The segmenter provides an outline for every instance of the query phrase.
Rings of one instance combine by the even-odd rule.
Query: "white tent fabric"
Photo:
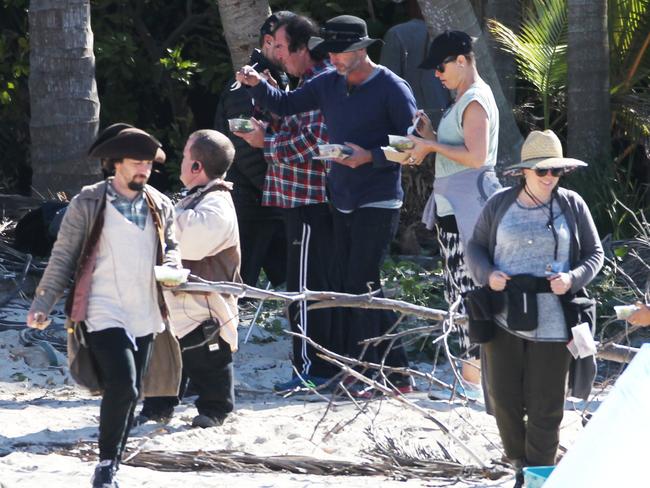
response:
[[[557,488],[578,487],[601,488],[623,487],[628,488],[650,488],[650,344],[645,344],[617,381],[610,393],[595,413],[583,431],[544,484],[544,488]]]

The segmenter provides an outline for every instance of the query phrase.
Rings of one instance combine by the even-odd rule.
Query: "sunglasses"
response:
[[[562,176],[565,172],[566,171],[562,168],[553,168],[549,169],[534,169],[535,173],[538,177],[544,177],[550,172],[553,177],[557,177]]]
[[[446,64],[453,61],[457,59],[458,56],[450,56],[446,58],[441,62],[441,63],[435,66],[435,70],[441,73],[445,73],[445,64]]]

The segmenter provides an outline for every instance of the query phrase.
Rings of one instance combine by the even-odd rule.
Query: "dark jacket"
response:
[[[261,197],[267,166],[262,149],[251,147],[246,141],[230,132],[227,119],[234,118],[250,118],[253,114],[253,101],[248,90],[241,88],[230,92],[230,85],[236,80],[232,77],[222,91],[217,108],[214,125],[216,129],[229,137],[236,150],[233,163],[225,178],[234,183],[236,192],[241,191],[249,191],[255,195],[261,205]],[[277,70],[259,50],[255,49],[251,55],[249,62],[250,66],[257,63],[255,69],[259,72],[269,69],[273,77],[283,90],[289,83],[286,74]],[[261,116],[263,120],[270,121],[270,113],[264,112]],[[256,114],[257,119],[260,114]]]

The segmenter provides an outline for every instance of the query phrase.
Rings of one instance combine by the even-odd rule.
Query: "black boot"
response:
[[[117,463],[112,460],[101,460],[96,467],[94,474],[91,480],[92,482],[92,488],[119,488],[115,479],[115,475],[117,468]]]

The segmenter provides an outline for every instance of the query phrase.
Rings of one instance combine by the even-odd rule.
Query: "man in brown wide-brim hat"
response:
[[[47,316],[73,277],[74,281],[66,303],[70,371],[77,382],[83,386],[103,392],[100,410],[99,440],[99,463],[93,476],[92,487],[116,487],[114,476],[126,443],[138,397],[143,390],[150,395],[176,395],[180,380],[180,353],[177,342],[169,330],[165,305],[159,285],[154,278],[154,265],[165,265],[176,268],[181,266],[174,233],[174,210],[169,199],[147,184],[154,161],[165,161],[160,141],[144,131],[120,122],[103,130],[89,150],[89,158],[100,158],[105,169],[116,174],[99,183],[85,187],[71,201],[63,219],[48,265],[38,286],[27,319],[27,326],[43,330],[49,323]]]

